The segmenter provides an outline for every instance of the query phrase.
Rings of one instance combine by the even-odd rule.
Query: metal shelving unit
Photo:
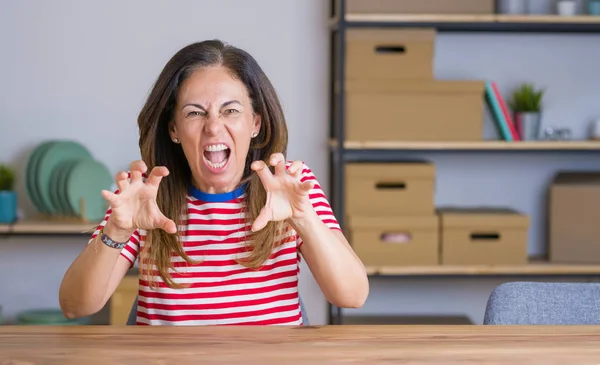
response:
[[[366,144],[346,140],[344,124],[345,116],[345,78],[346,30],[350,28],[422,27],[434,28],[439,32],[478,33],[563,33],[567,34],[600,33],[600,17],[588,16],[563,17],[559,16],[517,16],[496,14],[482,15],[447,15],[425,14],[421,15],[393,14],[346,14],[346,0],[331,0],[330,5],[330,111],[330,197],[333,209],[343,230],[345,226],[344,181],[344,167],[347,162],[370,162],[393,161],[402,157],[398,152],[417,151],[442,151],[447,150],[467,152],[476,151],[535,153],[588,153],[600,151],[600,144],[590,141],[531,143],[518,142],[486,141],[457,143],[433,142],[392,142],[376,141]],[[504,277],[513,275],[540,276],[600,276],[600,268],[560,265],[556,267],[546,266],[538,269],[510,268],[493,269],[480,267],[462,270],[441,270],[437,268],[416,268],[412,271],[398,268],[388,268],[383,271],[379,268],[369,268],[369,275],[412,276],[478,276],[482,270],[488,272],[484,276],[500,276]],[[342,317],[341,308],[329,305],[329,324],[341,324]]]

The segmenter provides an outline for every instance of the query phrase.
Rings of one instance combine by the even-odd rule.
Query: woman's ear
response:
[[[170,122],[169,123],[169,133],[171,140],[175,143],[179,143],[179,138],[178,140],[175,123],[176,122],[172,121]]]
[[[260,115],[255,114],[254,117],[254,124],[252,132],[253,132],[252,135],[254,136],[259,134],[260,133],[261,123],[261,119]]]

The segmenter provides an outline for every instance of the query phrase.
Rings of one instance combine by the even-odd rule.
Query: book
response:
[[[500,107],[504,116],[504,119],[506,123],[508,128],[510,131],[514,141],[521,141],[520,137],[516,129],[514,121],[509,111],[506,103],[497,86],[496,82],[490,82],[495,95],[496,100],[497,100]]]
[[[504,114],[502,110],[499,102],[493,89],[492,83],[488,81],[485,84],[485,97],[486,103],[493,118],[498,131],[502,139],[512,142],[514,140],[511,132],[505,119]]]

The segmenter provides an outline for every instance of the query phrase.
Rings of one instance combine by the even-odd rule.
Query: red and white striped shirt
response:
[[[173,255],[176,272],[170,271],[175,282],[189,284],[183,289],[170,289],[158,275],[153,276],[158,288],[151,288],[143,278],[139,279],[137,325],[302,325],[298,283],[301,258],[299,250],[302,240],[291,227],[279,238],[283,244],[277,246],[269,258],[259,270],[249,269],[237,263],[236,259],[247,255],[245,248],[245,237],[252,224],[244,222],[243,212],[245,195],[243,189],[223,194],[208,194],[191,187],[187,197],[187,213],[180,226],[184,250],[193,260],[201,262],[195,265],[187,264],[179,255]],[[304,164],[301,181],[314,180],[314,186],[309,195],[311,203],[323,222],[332,229],[340,229],[329,203],[313,173]],[[121,253],[133,267],[146,234],[142,229],[135,232]],[[111,213],[110,209],[92,237],[95,237],[106,222]]]

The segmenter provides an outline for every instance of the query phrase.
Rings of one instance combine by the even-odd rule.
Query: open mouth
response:
[[[226,145],[222,144],[214,144],[212,145],[207,145],[204,150],[203,153],[204,160],[208,167],[215,169],[219,169],[224,167],[227,163],[229,159],[231,150]]]

